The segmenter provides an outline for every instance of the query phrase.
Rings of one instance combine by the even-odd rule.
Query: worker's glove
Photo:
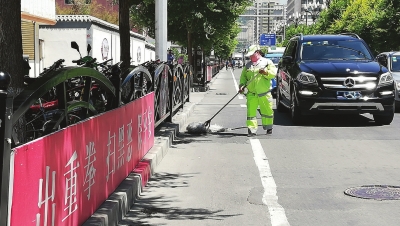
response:
[[[267,75],[268,74],[264,69],[260,69],[259,72],[260,74]]]
[[[243,85],[239,85],[239,93],[241,94],[245,93],[244,92],[245,87]]]

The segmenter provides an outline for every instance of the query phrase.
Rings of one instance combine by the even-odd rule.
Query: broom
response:
[[[215,118],[229,103],[241,93],[241,91],[245,89],[259,74],[258,74],[254,76],[240,89],[240,90],[218,111],[208,120],[202,123],[203,122],[196,122],[190,123],[187,127],[187,132],[191,134],[205,134],[210,131],[213,132],[224,132],[232,129],[222,127],[217,125],[213,126],[210,130],[210,126],[211,120]],[[272,90],[268,91],[269,92]]]

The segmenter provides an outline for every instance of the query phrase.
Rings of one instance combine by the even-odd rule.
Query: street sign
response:
[[[261,34],[260,37],[260,45],[263,46],[271,46],[276,45],[276,34]]]

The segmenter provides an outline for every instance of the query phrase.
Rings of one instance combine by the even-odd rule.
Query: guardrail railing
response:
[[[2,158],[0,185],[1,190],[0,203],[0,225],[7,225],[9,198],[11,153],[13,148],[28,142],[32,142],[36,139],[81,121],[97,115],[119,107],[145,95],[151,92],[155,92],[154,109],[154,116],[155,128],[163,122],[172,122],[172,116],[190,100],[190,87],[192,83],[192,67],[188,65],[176,65],[171,67],[164,62],[156,61],[150,61],[138,66],[132,66],[128,75],[122,81],[120,72],[111,76],[89,67],[62,67],[52,68],[38,78],[27,78],[27,85],[23,91],[14,98],[7,93],[11,79],[10,75],[0,71],[0,154]]]

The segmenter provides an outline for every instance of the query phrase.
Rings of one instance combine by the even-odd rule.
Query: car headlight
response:
[[[382,86],[391,84],[393,82],[393,78],[391,73],[389,72],[387,72],[385,73],[380,76],[379,85]]]
[[[302,83],[305,84],[317,84],[317,82],[315,76],[312,74],[304,72],[302,72],[297,76],[297,80]]]

